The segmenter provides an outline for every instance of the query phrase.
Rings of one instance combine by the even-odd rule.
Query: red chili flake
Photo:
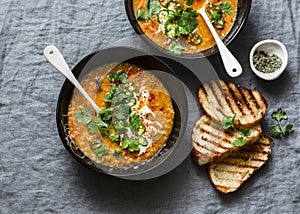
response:
[[[149,99],[148,99],[150,103],[153,99],[157,98],[156,97],[155,94],[152,94],[151,92]]]
[[[163,111],[164,109],[164,107],[162,107],[161,106],[160,111]]]

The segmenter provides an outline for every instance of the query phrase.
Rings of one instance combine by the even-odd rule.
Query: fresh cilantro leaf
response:
[[[278,126],[273,126],[270,130],[270,135],[275,138],[276,138],[280,137],[281,133],[282,133],[280,127]]]
[[[282,133],[283,131],[283,135],[285,135],[291,132],[293,128],[293,125],[292,124],[288,124],[283,130]]]
[[[145,11],[144,11],[139,8],[138,10],[137,8],[137,20],[140,21],[145,21],[151,19],[153,15],[157,15],[159,13],[160,9],[160,3],[158,1],[152,0],[147,3],[147,6]]]
[[[113,117],[118,120],[126,120],[130,113],[130,106],[126,104],[122,104],[115,106],[115,107],[113,111]]]
[[[153,15],[157,15],[159,13],[160,9],[160,3],[158,1],[152,0],[151,2],[150,0],[148,13],[150,17],[150,19]]]
[[[194,1],[195,0],[186,0],[186,5],[191,6],[193,5]]]
[[[139,143],[135,140],[136,141],[131,141],[131,142],[128,147],[128,150],[131,152],[139,151]]]
[[[126,134],[127,130],[127,126],[128,127],[130,126],[126,120],[115,120],[117,119],[113,120],[113,126],[115,130],[121,134]]]
[[[109,136],[109,140],[113,142],[119,142],[120,140],[120,135],[114,134],[110,134]]]
[[[126,83],[128,78],[128,75],[127,74],[123,72],[119,72],[118,75],[119,73],[118,78],[118,80],[122,83]]]
[[[127,147],[130,152],[139,151],[139,144],[137,140],[133,138],[129,138],[124,140],[121,142],[121,145],[123,149],[127,149]]]
[[[251,132],[250,129],[243,128],[239,128],[239,131],[246,137],[250,137],[251,136]]]
[[[287,120],[288,118],[287,114],[286,113],[285,111],[284,113],[280,107],[278,110],[273,112],[271,116],[272,118],[279,122],[283,120]]]
[[[106,135],[107,134],[109,129],[110,129],[110,125],[102,120],[100,117],[97,117],[94,122],[95,122],[95,124],[97,127],[99,132]]]
[[[239,147],[244,146],[246,143],[246,139],[242,137],[240,137],[234,141],[234,146]]]
[[[282,135],[284,136],[291,132],[293,128],[293,125],[291,124],[285,125],[287,126],[283,128],[283,125],[281,123],[282,120],[288,120],[288,116],[286,112],[282,111],[282,110],[280,107],[278,110],[273,112],[271,116],[271,117],[277,121],[277,125],[272,127],[271,127],[270,131],[270,135],[275,138],[277,138],[281,136]]]
[[[110,93],[109,93],[105,95],[103,99],[104,102],[112,102],[113,95]]]
[[[233,129],[234,127],[234,123],[236,116],[236,114],[233,115],[235,116],[226,116],[222,118],[221,123],[222,127],[226,130],[232,127]]]
[[[90,147],[99,158],[100,158],[105,155],[108,154],[109,150],[109,147],[103,144],[101,140],[97,139],[90,142]]]
[[[84,124],[85,125],[89,124],[92,120],[92,114],[93,114],[91,110],[87,108],[85,108],[83,109],[78,112],[77,112],[75,116],[77,121]]]
[[[100,158],[105,155],[108,154],[109,150],[109,147],[105,145],[101,145],[101,146],[94,149],[94,153]]]
[[[129,145],[129,143],[130,143],[128,139],[126,139],[122,141],[121,144],[121,145],[123,149],[127,149]]]
[[[105,108],[100,109],[102,110],[98,112],[98,113],[103,121],[109,121],[111,119],[112,115],[112,110],[111,106],[110,108],[103,107]]]
[[[99,132],[99,131],[98,127],[94,121],[92,121],[87,125],[88,131],[89,133],[93,134]]]
[[[112,84],[113,83],[120,81],[122,83],[123,83],[127,82],[128,76],[124,71],[119,71],[121,72],[112,72],[109,76],[109,80]]]
[[[129,117],[129,120],[130,124],[134,131],[137,131],[138,130],[140,125],[142,124],[142,120],[138,114],[135,113],[133,114]]]
[[[144,10],[138,9],[137,10],[137,20],[140,21],[145,21],[149,19],[148,14],[149,13],[142,11]]]
[[[112,103],[116,104],[114,103],[119,103],[123,101],[124,100],[130,96],[128,95],[127,95],[123,92],[122,92],[118,94],[113,97],[112,102]]]
[[[123,153],[119,150],[115,150],[114,154],[112,155],[117,159],[123,158],[122,157]]]
[[[222,13],[226,14],[230,14],[234,11],[233,10],[230,3],[228,2],[224,2],[224,1],[220,3],[220,5]]]
[[[169,46],[167,49],[171,52],[177,55],[179,55],[184,51],[186,47],[184,43],[185,42],[179,41],[173,41]]]

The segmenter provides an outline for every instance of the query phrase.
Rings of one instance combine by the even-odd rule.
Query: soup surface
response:
[[[237,11],[238,0],[133,0],[135,15],[139,25],[145,34],[152,40],[160,46],[165,49],[176,54],[197,52],[205,50],[215,45],[214,39],[201,15],[196,11],[203,7],[204,8],[221,39],[225,37],[234,23]]]
[[[172,105],[172,101],[167,90],[161,82],[153,75],[149,72],[138,66],[126,63],[111,63],[103,66],[91,72],[82,79],[81,84],[83,87],[101,109],[101,111],[96,116],[89,104],[81,94],[76,89],[70,102],[68,112],[68,124],[71,135],[76,144],[83,153],[92,160],[101,164],[114,167],[124,167],[138,164],[143,161],[149,160],[163,148],[172,130],[175,113]]]

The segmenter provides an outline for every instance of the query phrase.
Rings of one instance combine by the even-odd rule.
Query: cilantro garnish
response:
[[[123,153],[119,150],[115,150],[114,154],[113,154],[116,159],[120,159],[122,157]]]
[[[90,147],[99,158],[100,158],[105,155],[109,153],[109,147],[104,144],[99,140],[97,139],[90,142]]]
[[[76,113],[76,117],[75,115],[77,121],[86,125],[90,123],[92,120],[92,114],[93,114],[91,110],[87,108],[85,108]]]
[[[112,72],[109,76],[109,81],[112,83],[119,82],[123,83],[127,82],[128,75],[123,71],[119,71],[121,72]]]
[[[244,137],[240,137],[234,141],[234,146],[239,147],[244,146],[246,142],[246,139]]]
[[[147,3],[146,10],[144,11],[140,9],[137,9],[137,20],[140,21],[145,21],[149,19],[152,19],[152,16],[157,15],[159,13],[160,9],[160,3],[158,1],[152,0],[148,0]]]
[[[227,14],[229,14],[233,12],[233,10],[229,2],[221,2],[220,5],[222,13]]]
[[[119,142],[120,140],[120,135],[116,134],[110,134],[109,136],[109,140],[113,142]]]
[[[283,120],[288,120],[288,116],[286,112],[282,111],[282,110],[280,107],[278,110],[272,113],[271,117],[277,121],[277,125],[272,127],[270,130],[270,135],[275,138],[277,138],[281,136],[281,135],[284,136],[291,132],[293,129],[293,125],[291,124],[287,124],[284,128],[281,122]]]
[[[129,121],[131,126],[136,133],[140,134],[140,135],[144,133],[146,129],[141,118],[138,114],[135,113],[133,114],[129,117]]]
[[[169,45],[167,49],[172,53],[178,55],[179,55],[184,51],[186,47],[185,43],[179,40],[180,41],[174,41]]]
[[[235,128],[234,123],[236,116],[236,114],[232,115],[234,116],[226,116],[222,118],[221,123],[222,127],[226,130],[231,128],[237,133],[241,136],[242,137],[240,137],[234,141],[234,146],[241,147],[239,146],[244,146],[246,144],[247,138],[249,138],[251,136],[251,132],[250,129],[242,128],[238,128],[240,129]]]
[[[142,136],[146,129],[146,128],[139,114],[133,113],[131,112],[131,108],[136,102],[136,98],[134,94],[136,87],[134,83],[128,80],[128,76],[125,72],[121,71],[119,72],[111,72],[107,78],[111,84],[110,91],[104,96],[103,100],[107,105],[109,107],[104,107],[99,111],[97,116],[93,118],[92,111],[87,108],[85,108],[76,113],[76,120],[81,123],[83,123],[91,134],[100,133],[107,137],[112,142],[120,143],[121,149],[127,149],[131,152],[139,151],[139,146],[148,146],[148,141]],[[99,146],[93,150],[97,156],[101,158],[107,149]],[[95,147],[96,143],[94,141],[93,146]]]
[[[186,0],[186,5],[191,6],[193,5],[194,1],[195,0]]]

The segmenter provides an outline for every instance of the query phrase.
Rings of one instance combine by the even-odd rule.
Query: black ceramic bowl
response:
[[[224,44],[227,45],[232,41],[241,29],[245,22],[248,16],[250,9],[252,0],[238,0],[238,4],[237,13],[236,19],[231,29],[228,33],[223,39]],[[124,2],[127,15],[130,22],[132,26],[137,34],[142,36],[142,37],[148,44],[164,53],[173,55],[155,43],[147,36],[144,33],[140,27],[135,17],[135,16],[133,8],[133,0],[125,0],[125,2]],[[216,45],[206,50],[200,52],[181,54],[180,57],[193,58],[197,58],[206,57],[218,52],[218,49]]]
[[[159,165],[163,163],[173,152],[175,150],[181,139],[187,123],[187,104],[186,95],[183,87],[176,77],[170,67],[157,57],[146,54],[136,49],[125,47],[115,47],[101,50],[100,50],[87,56],[77,63],[77,65],[71,70],[76,78],[80,78],[96,68],[108,63],[116,62],[120,63],[125,62],[140,66],[154,74],[164,85],[168,91],[172,99],[175,115],[173,129],[166,144],[153,158],[148,161],[144,162],[139,166],[123,168],[110,167],[93,162],[91,159],[85,156],[76,145],[70,134],[68,127],[68,120],[67,116],[69,103],[72,97],[74,87],[67,79],[64,83],[61,90],[58,101],[56,115],[58,131],[62,142],[67,150],[69,151],[74,158],[85,166],[98,172],[99,172],[129,179],[134,179],[135,175],[139,176],[143,173],[153,170]]]

